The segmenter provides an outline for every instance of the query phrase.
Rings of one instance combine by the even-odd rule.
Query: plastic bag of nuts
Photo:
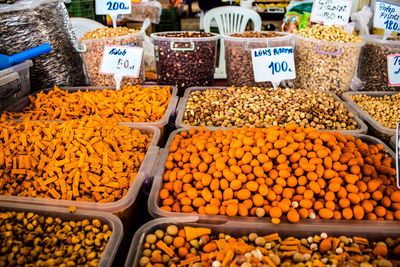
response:
[[[295,37],[296,44],[295,49],[295,56],[296,78],[294,81],[295,88],[309,89],[319,91],[331,91],[340,96],[344,92],[349,90],[352,79],[356,70],[361,49],[364,44],[361,37],[356,36],[349,34],[339,27],[331,26],[314,25],[313,27],[301,30]]]
[[[80,47],[82,47],[84,52],[82,54],[89,80],[90,85],[95,86],[115,86],[115,81],[112,75],[99,74],[104,48],[105,45],[125,45],[143,47],[143,33],[133,29],[129,29],[125,27],[118,27],[116,28],[100,28],[90,32],[87,32],[80,41]],[[144,62],[142,58],[141,70],[140,68],[139,78],[124,77],[121,82],[121,88],[126,85],[133,85],[143,83],[145,79],[145,71]]]
[[[278,32],[258,32],[248,31],[241,34],[236,33],[229,36],[223,36],[225,47],[225,56],[226,64],[227,82],[228,86],[234,85],[237,86],[251,86],[272,87],[271,82],[255,82],[252,62],[252,58],[250,49],[271,47],[290,46],[294,46],[294,40],[291,34]]]
[[[371,91],[387,91],[400,90],[400,86],[396,88],[389,86],[388,82],[387,61],[387,55],[392,54],[400,54],[400,37],[389,37],[388,40],[383,40],[382,35],[367,35],[369,36],[362,36],[366,43],[361,52],[360,59],[360,63],[358,71],[358,77],[365,82],[364,90]]]
[[[35,90],[50,87],[56,84],[62,86],[68,86],[81,85],[85,84],[82,60],[75,48],[76,44],[75,35],[65,6],[63,2],[56,0],[20,0],[13,4],[0,4],[0,54],[12,55],[43,44],[48,42],[52,46],[52,51],[43,55],[38,56],[32,59],[33,65],[30,70],[31,89]]]
[[[195,32],[181,32],[171,32],[153,33],[151,36],[154,42],[157,73],[157,80],[158,84],[176,85],[179,90],[179,95],[183,95],[183,89],[192,86],[201,86],[212,85],[214,81],[215,63],[217,43],[219,36],[213,33]]]

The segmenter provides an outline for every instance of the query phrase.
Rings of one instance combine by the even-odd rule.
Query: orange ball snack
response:
[[[398,219],[400,207],[400,192],[395,185],[395,169],[391,168],[392,160],[384,150],[383,145],[370,145],[349,135],[344,137],[341,133],[319,132],[312,128],[301,128],[294,124],[289,124],[284,127],[230,129],[225,131],[219,130],[212,132],[201,127],[180,132],[175,137],[171,144],[165,166],[166,170],[163,176],[164,183],[160,192],[161,209],[171,211],[170,203],[174,203],[173,212],[186,212],[178,197],[182,192],[191,198],[198,197],[197,203],[186,203],[192,208],[189,212],[235,216],[254,216],[257,208],[262,207],[265,211],[265,216],[275,218],[287,217],[290,222],[297,222],[300,218],[345,219]],[[181,155],[187,155],[187,161],[183,162]],[[192,179],[182,179],[188,176]]]

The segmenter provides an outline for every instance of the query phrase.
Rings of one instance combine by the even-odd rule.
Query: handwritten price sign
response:
[[[377,0],[375,6],[374,20],[373,23],[375,28],[378,28],[383,29],[390,32],[400,32],[400,5],[391,4],[381,1]]]
[[[395,54],[397,55],[389,55],[387,56],[388,68],[388,79],[389,85],[394,87],[399,86],[400,86],[400,54]]]
[[[293,79],[296,77],[293,52],[293,47],[288,46],[286,47],[265,48],[257,49],[251,49],[253,67],[255,82],[261,82],[270,81],[273,83],[279,83],[283,80]]]
[[[351,0],[314,0],[312,11],[310,19],[312,22],[330,25],[334,25],[341,26],[348,24],[350,14],[351,10],[352,2]]]
[[[131,12],[131,0],[96,0],[96,14],[99,15],[105,15],[126,14],[130,14]]]
[[[138,47],[120,46],[105,46],[102,60],[100,70],[100,74],[113,75],[119,77],[130,76],[128,77],[138,78],[139,75],[143,52],[143,48]]]

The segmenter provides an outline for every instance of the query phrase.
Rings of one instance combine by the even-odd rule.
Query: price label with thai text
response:
[[[106,15],[125,14],[131,14],[131,0],[96,0],[96,14],[99,15]]]
[[[139,76],[143,53],[143,48],[139,47],[121,46],[105,46],[102,60],[100,68],[100,74],[113,75],[117,77],[121,77],[127,76],[135,78],[138,78]]]
[[[329,25],[333,25],[342,26],[348,24],[352,5],[352,0],[314,0],[314,1],[310,18],[311,22],[319,23]]]
[[[283,80],[288,80],[296,78],[294,59],[294,51],[293,47],[287,46],[285,47],[277,47],[267,48],[251,49],[252,60],[255,82],[261,82],[270,81],[273,83],[278,83]]]
[[[388,70],[388,82],[390,86],[395,86],[393,87],[400,86],[400,54],[393,54],[387,56]]]
[[[385,31],[392,32],[400,32],[400,5],[392,4],[382,1],[377,0],[375,4],[375,10],[373,24],[375,28],[384,29]]]

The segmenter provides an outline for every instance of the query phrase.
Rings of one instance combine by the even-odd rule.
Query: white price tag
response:
[[[134,78],[138,78],[140,70],[142,60],[143,52],[143,48],[139,47],[121,46],[105,46],[102,60],[100,68],[100,74],[113,75],[121,78],[125,76],[133,77]]]
[[[352,5],[352,0],[314,0],[314,1],[310,18],[311,22],[319,23],[329,25],[333,25],[342,26],[348,24]]]
[[[261,82],[270,81],[273,83],[278,83],[284,80],[294,79],[296,77],[294,59],[293,53],[294,51],[293,47],[287,46],[283,47],[264,48],[256,49],[251,49],[253,69],[254,72],[255,82]]]
[[[400,5],[392,4],[377,0],[375,4],[375,10],[373,24],[375,28],[384,29],[385,31],[392,32],[400,32]]]
[[[397,87],[395,86],[400,86],[400,54],[393,54],[387,56],[388,68],[388,82],[390,86]]]
[[[96,10],[95,10],[97,15],[108,15],[127,14],[131,14],[131,0],[96,0]]]

